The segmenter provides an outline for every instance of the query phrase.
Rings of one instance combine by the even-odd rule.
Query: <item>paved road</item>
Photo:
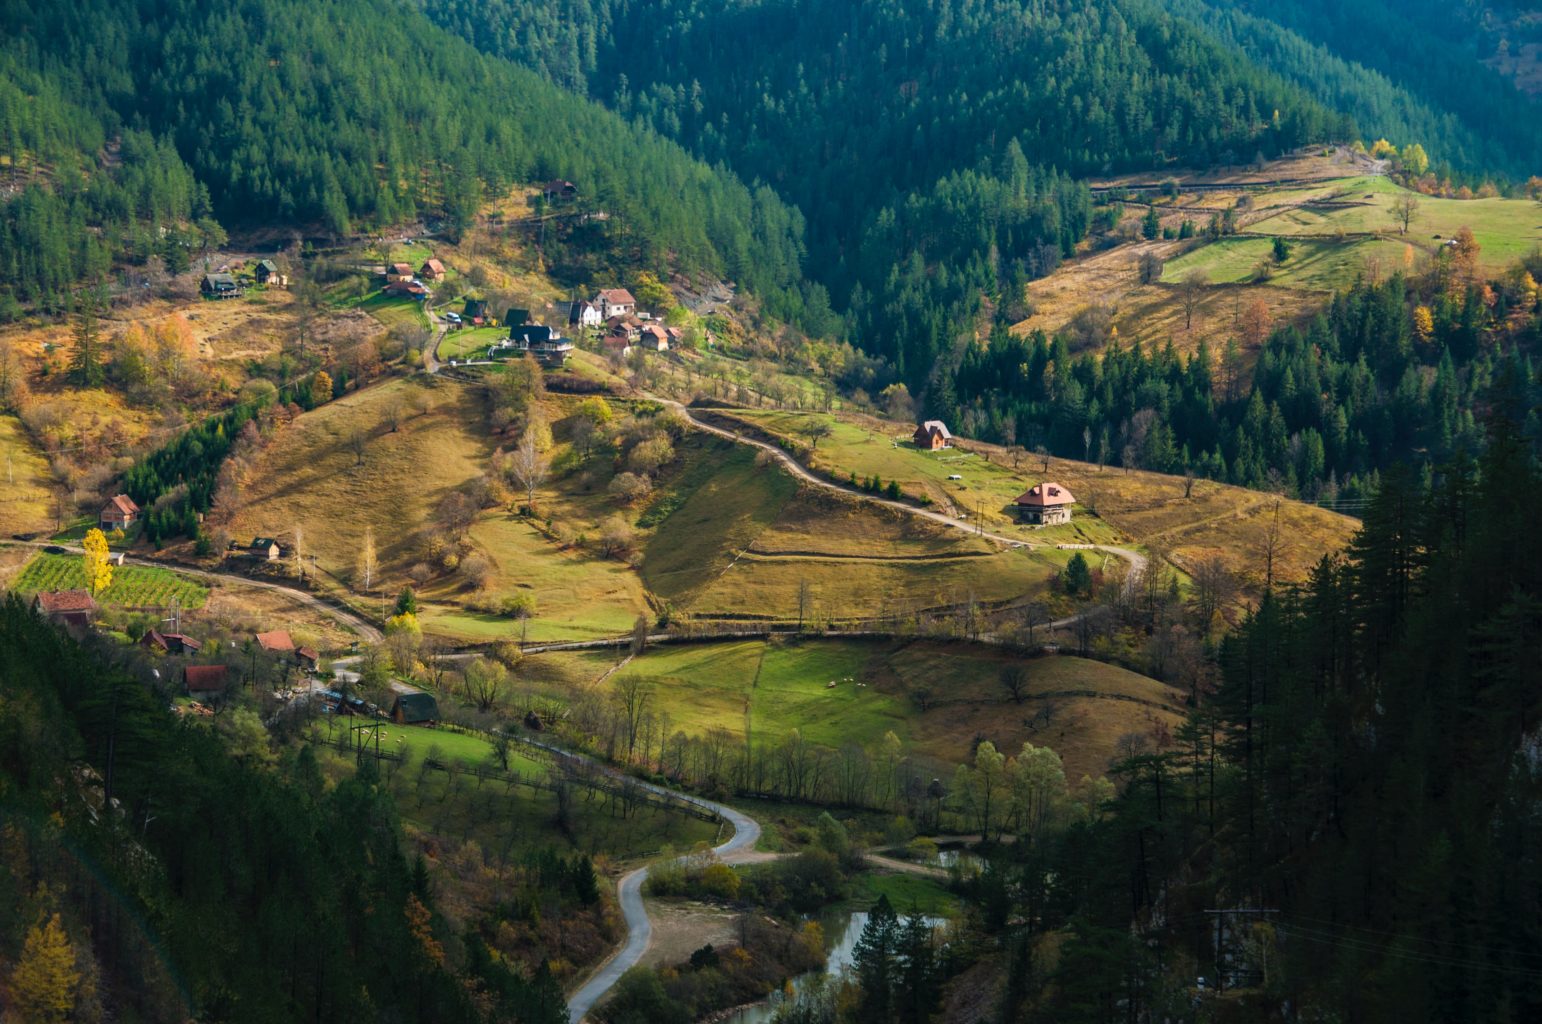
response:
[[[625,945],[589,978],[568,1001],[569,1018],[575,1024],[584,1018],[626,971],[638,963],[652,940],[652,926],[642,897],[642,887],[653,865],[646,865],[623,876],[618,883],[618,898],[628,931]],[[641,787],[676,800],[682,800],[715,812],[731,824],[735,831],[731,838],[713,849],[713,853],[726,863],[746,861],[756,857],[753,849],[761,834],[761,827],[754,819],[724,804],[639,782]]]
[[[191,568],[168,562],[126,555],[124,564],[165,569],[181,574],[221,584],[279,592],[335,620],[345,627],[354,631],[366,642],[379,642],[383,637],[381,631],[370,622],[357,614],[324,601],[309,592],[283,584],[249,577],[233,573],[224,573]],[[41,549],[48,546],[60,546],[73,553],[80,554],[84,552],[79,545],[49,541],[7,541],[3,543],[22,545]]]

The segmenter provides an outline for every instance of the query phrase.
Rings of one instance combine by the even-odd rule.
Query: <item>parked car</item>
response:
[[[448,312],[444,314],[444,318],[451,323],[460,323],[462,318],[459,314],[452,312]]]

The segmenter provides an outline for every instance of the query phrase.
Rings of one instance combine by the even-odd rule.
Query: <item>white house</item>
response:
[[[636,300],[628,290],[621,288],[619,289],[607,289],[600,291],[594,302],[600,309],[601,319],[606,320],[616,316],[627,316],[633,314],[636,310]]]

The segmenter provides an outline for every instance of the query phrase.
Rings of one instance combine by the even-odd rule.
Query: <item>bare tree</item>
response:
[[[1236,592],[1236,582],[1220,558],[1212,557],[1196,565],[1192,576],[1194,609],[1198,627],[1202,634],[1208,636],[1215,616],[1232,600]]]
[[[804,626],[807,615],[810,609],[812,594],[810,585],[805,579],[799,582],[797,595],[798,611],[798,626],[800,633]]]
[[[362,589],[367,593],[372,589],[377,563],[376,547],[372,526],[366,526],[362,541],[358,566],[359,576],[362,582]]]
[[[548,458],[539,450],[533,433],[527,429],[519,446],[512,455],[510,461],[510,472],[515,480],[527,495],[527,505],[534,510],[534,493],[547,481],[550,465]]]
[[[1034,454],[1041,460],[1041,472],[1047,474],[1049,471],[1051,460],[1050,454],[1045,446],[1041,444],[1034,447]]]
[[[626,736],[628,762],[632,759],[644,715],[652,695],[652,685],[640,676],[627,675],[618,679],[615,685],[615,702],[621,714]]]
[[[1195,480],[1195,475],[1194,470],[1190,467],[1185,467],[1184,476],[1184,499],[1190,499]]]
[[[297,522],[293,530],[293,536],[292,555],[295,574],[298,578],[304,579],[304,544],[303,527]]]
[[[1021,705],[1026,698],[1028,692],[1029,674],[1025,666],[1019,665],[1013,665],[1004,669],[1001,674],[1001,683],[1014,703]]]
[[[367,434],[362,428],[355,426],[350,429],[347,439],[347,443],[356,456],[355,466],[363,465],[365,452],[367,444]]]
[[[1394,219],[1400,228],[1400,233],[1406,236],[1413,221],[1417,216],[1420,209],[1420,202],[1418,196],[1411,192],[1404,192],[1394,199],[1391,209]]]
[[[1202,271],[1197,269],[1184,276],[1178,287],[1178,294],[1186,319],[1185,330],[1192,330],[1193,316],[1209,283],[1208,276]]]

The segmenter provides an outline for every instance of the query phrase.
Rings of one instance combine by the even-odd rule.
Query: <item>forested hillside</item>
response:
[[[1319,81],[1316,94],[1361,119],[1364,130],[1383,134],[1397,130],[1396,122],[1371,120],[1379,107],[1390,111],[1401,105],[1408,116],[1421,107],[1443,115],[1433,134],[1420,139],[1433,156],[1469,173],[1498,171],[1522,179],[1542,168],[1542,137],[1534,130],[1541,107],[1483,61],[1495,45],[1492,24],[1483,3],[1452,4],[1431,0],[1367,0],[1350,4],[1331,0],[1210,0],[1204,5],[1191,0],[1164,0],[1170,7],[1218,25],[1251,56],[1301,82]],[[1393,88],[1368,90],[1362,73],[1351,90],[1333,85],[1343,74],[1333,63],[1307,54],[1294,39],[1319,45],[1325,53],[1373,71]]]
[[[800,311],[801,217],[765,189],[754,190],[688,156],[675,145],[502,60],[485,56],[388,0],[278,0],[213,6],[181,0],[152,5],[90,0],[82,4],[7,5],[0,15],[0,151],[7,202],[0,209],[0,285],[20,301],[58,304],[75,281],[103,276],[115,259],[135,263],[157,256],[177,268],[225,228],[288,225],[334,235],[423,216],[443,217],[452,232],[471,217],[484,195],[513,183],[560,176],[576,180],[655,268],[711,269],[767,296],[785,313]]]
[[[1246,162],[1308,142],[1350,135],[1350,123],[1283,79],[1255,67],[1144,0],[999,2],[938,5],[899,0],[855,5],[787,0],[639,5],[610,1],[549,4],[518,0],[456,0],[422,5],[431,16],[488,50],[528,64],[682,141],[708,161],[725,163],[747,179],[764,180],[804,213],[809,225],[809,269],[850,314],[854,338],[917,387],[986,305],[1020,293],[1023,281],[1050,272],[1087,232],[1091,213],[1086,192],[1068,177],[1165,165]]]
[[[1423,484],[1404,471],[1388,476],[1348,557],[1325,559],[1303,590],[1274,595],[1223,645],[1219,691],[1194,712],[1171,751],[1137,754],[1116,768],[1122,791],[1102,821],[1072,825],[1050,842],[1009,846],[1008,865],[984,878],[978,895],[1008,954],[999,1020],[1085,1022],[1188,1018],[1195,974],[1240,992],[1231,998],[1229,1020],[1316,1019],[1379,1021],[1520,1021],[1542,1014],[1536,956],[1542,919],[1535,667],[1542,654],[1542,550],[1527,523],[1542,494],[1535,431],[1537,383],[1526,368],[1509,361],[1486,399],[1488,448],[1480,463],[1457,459]],[[1063,929],[1071,938],[1050,957],[1040,939]]]

